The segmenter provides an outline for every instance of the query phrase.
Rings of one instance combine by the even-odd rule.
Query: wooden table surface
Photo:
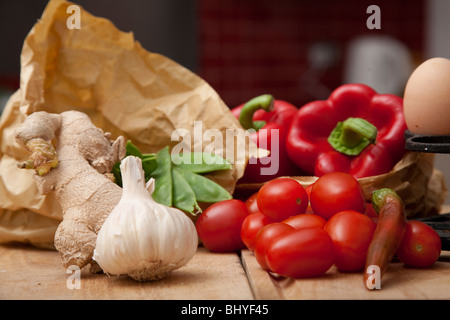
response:
[[[450,252],[443,251],[439,260],[431,269],[413,269],[404,267],[400,262],[393,262],[383,278],[380,290],[367,290],[362,279],[362,273],[347,274],[338,272],[334,267],[323,276],[317,278],[301,279],[276,278],[261,269],[250,251],[244,250],[240,253],[211,253],[201,247],[191,261],[184,267],[175,271],[167,278],[157,282],[139,283],[125,276],[111,277],[104,274],[92,274],[86,269],[81,270],[78,283],[74,277],[75,273],[65,270],[60,263],[59,254],[55,251],[43,250],[19,244],[0,245],[0,299],[36,299],[40,300],[49,299],[79,300],[83,299],[184,300],[276,300],[285,299],[289,300],[356,299],[450,299]],[[76,283],[80,284],[80,289],[74,288]]]

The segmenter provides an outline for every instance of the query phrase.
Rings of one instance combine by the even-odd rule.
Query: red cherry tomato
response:
[[[257,204],[256,197],[257,199],[257,192],[256,192],[248,198],[245,202],[246,205],[248,210],[249,214],[253,213],[260,212],[258,207]]]
[[[266,260],[268,268],[275,273],[288,277],[299,278],[319,276],[325,273],[333,264],[333,244],[329,235],[322,228],[307,228],[287,233],[276,238],[269,243],[266,254]]]
[[[288,178],[279,178],[270,181],[263,185],[258,192],[257,199],[257,204],[260,211],[275,221],[281,221],[286,219],[291,216],[303,213],[306,211],[308,204],[308,197],[306,192],[302,185],[294,179]]]
[[[261,267],[265,270],[269,270],[266,261],[266,253],[268,245],[275,239],[280,236],[286,233],[292,232],[296,229],[288,225],[281,222],[277,222],[266,225],[262,228],[257,234],[255,238],[254,247],[254,254],[257,261]]]
[[[367,216],[376,222],[378,221],[378,215],[374,208],[373,207],[372,203],[367,203],[365,213],[366,217]]]
[[[306,191],[309,198],[313,184],[309,184],[309,185],[305,187],[305,191]]]
[[[358,181],[352,176],[346,173],[338,172],[333,172],[321,176],[313,185],[310,198],[311,206],[314,213],[328,220],[335,214],[338,212],[346,210],[352,210],[364,213],[365,211],[366,203],[362,189]]]
[[[213,252],[232,252],[245,247],[245,246],[241,238],[241,230],[242,224],[248,215],[248,211],[246,205],[241,200],[231,199],[218,202],[207,208],[199,217],[196,222],[197,233],[203,244],[207,249]]]
[[[244,243],[249,250],[254,251],[254,244],[256,235],[261,228],[270,223],[275,222],[265,215],[259,212],[255,212],[248,215],[245,219],[242,225],[241,230],[241,238]]]
[[[305,213],[314,213],[311,207],[310,200],[309,202],[311,191],[313,184],[311,184],[305,187],[305,191],[307,192],[308,198],[308,205]]]
[[[301,214],[290,217],[282,222],[292,226],[293,228],[297,230],[305,228],[316,227],[323,228],[327,221],[318,215],[305,213],[306,214]]]
[[[324,229],[330,236],[333,241],[335,264],[339,271],[352,272],[364,269],[368,249],[376,227],[376,223],[369,217],[359,212],[349,210],[338,213],[332,216],[325,225]]]
[[[441,239],[435,230],[428,225],[420,221],[411,220],[407,222],[406,229],[399,247],[397,250],[397,257],[407,266],[424,268],[433,265],[439,257],[441,252]]]

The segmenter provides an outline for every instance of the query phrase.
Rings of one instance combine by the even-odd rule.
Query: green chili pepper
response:
[[[172,168],[173,195],[173,205],[181,210],[195,214],[202,211],[201,210],[196,200],[196,196],[189,183],[187,182],[176,168]]]
[[[198,202],[212,203],[232,198],[228,191],[213,181],[201,175],[196,174],[185,170],[181,170],[177,168],[176,170],[187,182],[191,187],[194,193],[196,198]]]
[[[151,177],[155,178],[155,189],[152,195],[153,199],[157,202],[164,205],[168,206],[172,206],[173,202],[173,187],[172,174],[171,170],[172,164],[169,152],[169,148],[166,147],[157,152],[156,157],[156,162],[157,166],[155,170],[151,173]]]
[[[172,155],[172,161],[176,163],[177,167],[178,167],[184,170],[196,173],[206,173],[221,170],[227,170],[232,168],[232,165],[228,161],[221,157],[217,155],[209,153],[189,152],[191,153],[183,153],[179,155]]]

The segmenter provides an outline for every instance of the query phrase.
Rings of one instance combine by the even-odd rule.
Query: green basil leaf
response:
[[[132,140],[128,140],[126,144],[126,154],[127,156],[131,155],[142,159],[143,154],[141,152],[131,141]]]
[[[157,161],[155,153],[150,155],[144,155],[142,159],[142,165],[145,175],[145,180],[148,181],[152,176],[153,171],[157,168]]]
[[[196,152],[170,156],[168,145],[155,154],[144,154],[128,139],[126,146],[126,156],[135,156],[141,158],[146,181],[151,178],[155,178],[155,189],[152,195],[153,199],[157,202],[164,205],[174,207],[194,215],[202,211],[197,202],[212,203],[232,198],[231,194],[218,184],[200,174],[221,170],[227,170],[233,167],[228,161],[221,157],[213,154]],[[112,170],[117,184],[122,187],[122,182],[120,168],[120,161],[114,165]]]
[[[120,166],[120,162],[117,162],[113,167],[111,172],[113,173],[115,179],[115,183],[121,187],[122,187],[122,180]]]

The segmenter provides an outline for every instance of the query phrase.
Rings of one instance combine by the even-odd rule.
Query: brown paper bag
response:
[[[446,197],[447,191],[443,174],[438,170],[434,168],[434,154],[414,152],[408,152],[394,167],[389,173],[370,177],[362,178],[358,180],[362,187],[366,200],[371,201],[373,191],[382,188],[390,188],[396,191],[402,199],[405,205],[406,213],[409,218],[416,217],[424,217],[432,215],[439,214]],[[263,184],[239,184],[239,181],[236,187],[236,192],[248,196],[257,191]],[[315,182],[319,177],[308,176],[306,177],[291,177],[297,180],[305,187]]]
[[[245,132],[219,96],[203,79],[171,60],[161,55],[144,50],[134,38],[132,33],[121,32],[108,20],[92,16],[81,8],[81,20],[80,29],[69,29],[66,23],[71,14],[66,10],[73,3],[57,0],[50,0],[42,16],[25,39],[21,56],[20,88],[9,100],[0,121],[0,242],[18,241],[31,243],[37,246],[52,247],[54,233],[62,217],[60,208],[53,195],[41,196],[32,181],[33,172],[16,168],[16,162],[26,159],[27,155],[14,141],[14,131],[26,116],[36,111],[58,113],[68,110],[77,110],[87,113],[95,125],[112,134],[113,139],[120,135],[132,140],[143,152],[155,152],[167,145],[174,146],[179,141],[172,141],[171,136],[175,129],[185,129],[191,133],[193,151],[202,140],[195,139],[194,121],[201,121],[201,130],[216,129],[224,135],[227,130],[235,130],[237,135],[242,138]],[[223,156],[232,155],[233,169],[208,176],[233,193],[236,181],[242,176],[249,155],[253,155],[254,145],[248,139],[238,139],[236,145],[226,144],[226,139],[214,152]],[[234,150],[246,150],[235,154]],[[206,146],[200,145],[201,151]]]

